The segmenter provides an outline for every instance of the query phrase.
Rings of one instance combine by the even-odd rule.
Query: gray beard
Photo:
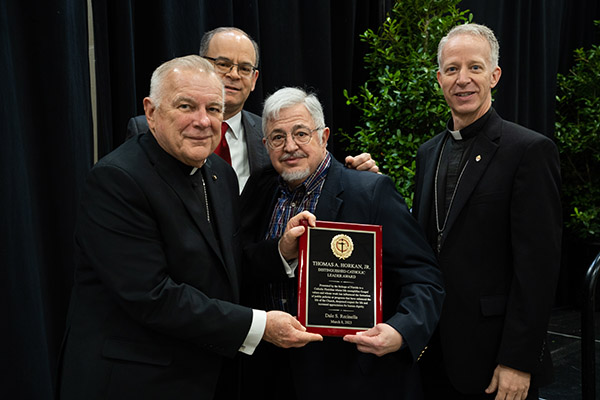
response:
[[[284,171],[280,174],[283,179],[288,183],[300,183],[306,179],[310,174],[310,169],[307,167],[306,169],[298,171],[290,172]]]

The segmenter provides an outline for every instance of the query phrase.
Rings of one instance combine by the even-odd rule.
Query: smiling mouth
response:
[[[459,97],[467,97],[474,94],[476,92],[464,92],[462,93],[457,93],[456,96]]]
[[[186,139],[194,141],[203,141],[210,140],[212,137],[212,135],[204,136],[192,136],[188,135],[187,134]]]

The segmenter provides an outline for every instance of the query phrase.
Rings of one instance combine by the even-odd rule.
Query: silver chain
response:
[[[196,172],[201,174],[200,175],[202,183],[204,195],[205,204],[206,210],[207,220],[210,224],[210,218],[209,207],[208,203],[207,192],[206,188],[205,181],[201,172],[202,171],[198,171]]]

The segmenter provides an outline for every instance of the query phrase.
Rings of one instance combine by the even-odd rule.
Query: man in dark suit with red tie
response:
[[[224,103],[224,85],[210,62],[198,56],[173,59],[157,68],[152,76],[150,95],[143,100],[150,132],[135,136],[98,162],[90,171],[82,197],[76,229],[76,270],[59,370],[59,399],[214,399],[216,394],[229,399],[229,388],[235,387],[237,376],[221,376],[224,363],[240,352],[251,354],[262,339],[283,347],[301,346],[322,337],[306,332],[296,319],[283,312],[267,312],[238,305],[240,294],[241,245],[237,179],[231,167],[212,153],[220,140]],[[220,378],[224,385],[216,389]]]
[[[421,361],[426,399],[538,399],[538,388],[551,380],[552,369],[546,334],[559,271],[561,240],[560,174],[558,152],[551,139],[501,118],[492,107],[492,90],[500,80],[499,45],[492,31],[483,25],[465,24],[456,27],[440,41],[438,51],[438,81],[451,111],[447,129],[421,146],[417,155],[416,186],[413,211],[437,254],[446,285],[446,297],[438,329]]]
[[[202,39],[199,52],[200,56],[209,59],[214,65],[225,86],[225,107],[223,116],[222,139],[215,151],[217,155],[229,158],[230,162],[236,173],[240,190],[244,188],[245,184],[251,173],[269,164],[269,160],[262,143],[261,117],[243,109],[244,105],[250,94],[254,90],[259,74],[258,66],[259,62],[259,50],[258,45],[250,36],[240,29],[229,27],[221,27],[205,33]],[[127,129],[127,136],[131,137],[147,131],[148,126],[144,115],[130,119]]]

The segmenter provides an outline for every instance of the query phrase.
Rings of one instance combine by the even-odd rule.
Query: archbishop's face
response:
[[[144,103],[149,126],[157,141],[162,148],[174,157],[187,165],[200,167],[217,146],[220,140],[224,103],[222,82],[216,74],[200,70],[174,68],[165,78],[160,102],[157,108],[150,98],[145,98]]]

